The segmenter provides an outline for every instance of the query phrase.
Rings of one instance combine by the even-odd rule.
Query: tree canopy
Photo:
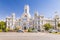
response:
[[[58,23],[58,27],[60,27],[60,23]]]
[[[6,28],[6,23],[2,21],[0,21],[0,29],[5,30]]]
[[[45,31],[46,30],[48,30],[52,28],[52,27],[53,26],[48,23],[44,24]]]

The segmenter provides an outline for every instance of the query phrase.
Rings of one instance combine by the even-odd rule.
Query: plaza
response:
[[[5,33],[7,32],[4,33],[3,31],[1,34],[0,32],[0,40],[60,40],[60,35],[59,34],[55,34],[45,33],[38,32],[40,33],[22,33],[10,32]]]

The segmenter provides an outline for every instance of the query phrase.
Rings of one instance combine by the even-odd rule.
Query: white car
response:
[[[49,33],[57,33],[59,31],[52,29],[48,30]]]

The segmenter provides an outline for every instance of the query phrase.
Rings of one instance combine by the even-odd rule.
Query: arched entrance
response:
[[[27,29],[25,25],[24,30],[26,30]]]

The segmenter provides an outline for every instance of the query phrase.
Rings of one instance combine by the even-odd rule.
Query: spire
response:
[[[15,13],[12,13],[12,18],[15,18]]]
[[[38,16],[38,11],[35,11],[35,16]]]
[[[24,13],[29,13],[29,5],[25,5],[24,8]]]

